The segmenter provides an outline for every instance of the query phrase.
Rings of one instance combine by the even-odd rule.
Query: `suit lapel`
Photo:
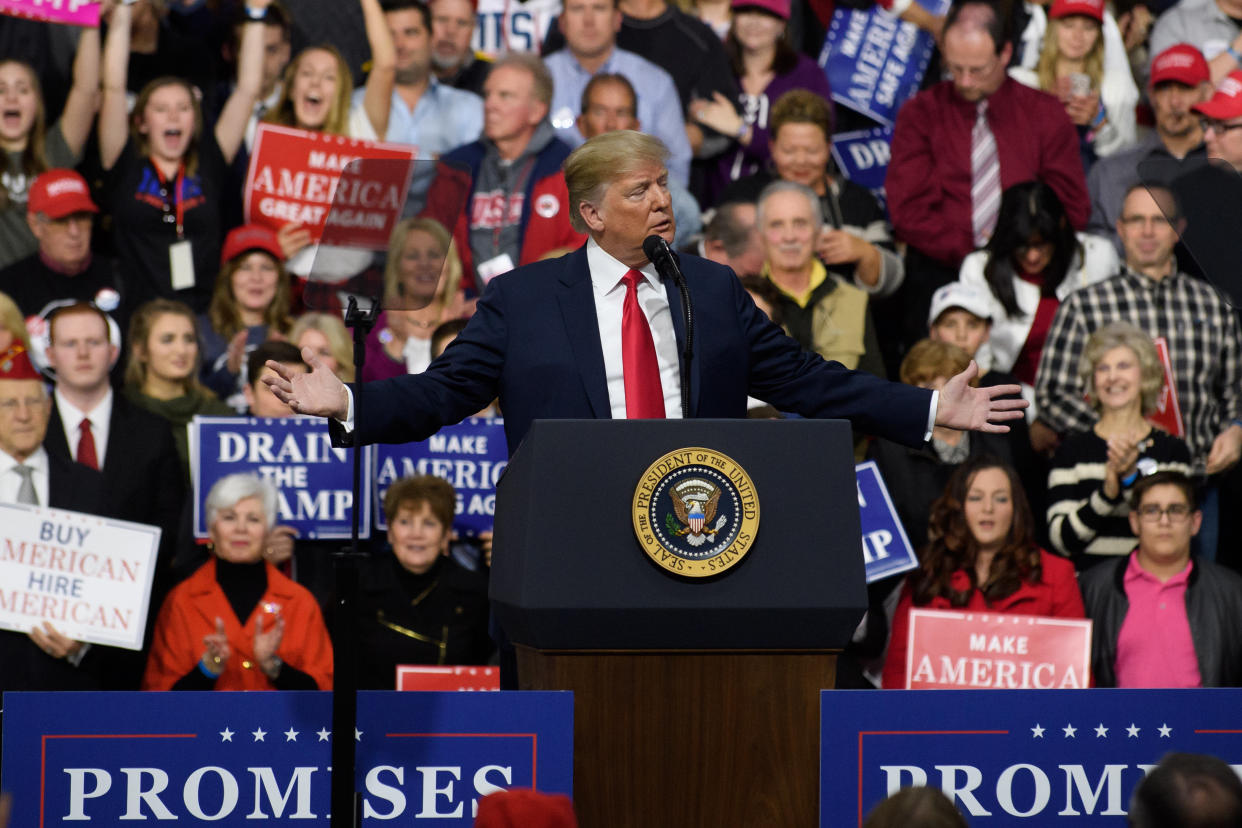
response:
[[[594,418],[608,420],[611,416],[604,362],[585,245],[565,259],[565,267],[557,288],[557,298],[569,340],[572,345],[574,356]]]
[[[686,337],[685,322],[680,290],[676,286],[672,279],[663,279],[677,344],[677,357],[680,366],[684,358],[684,350]],[[697,412],[699,408],[699,385],[698,368],[700,361],[696,352],[691,361],[688,379],[690,391],[689,396],[691,417],[697,416]],[[701,338],[696,335],[695,340],[696,351]]]
[[[51,412],[44,441],[44,447],[51,454],[58,454],[65,457],[71,457],[66,439],[64,425],[53,395],[51,402]]]

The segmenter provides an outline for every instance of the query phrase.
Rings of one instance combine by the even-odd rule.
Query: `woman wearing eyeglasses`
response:
[[[1127,323],[1114,323],[1097,330],[1088,340],[1078,370],[1099,419],[1091,430],[1067,436],[1055,455],[1049,475],[1048,514],[1051,545],[1060,554],[1073,558],[1078,569],[1085,569],[1108,556],[1128,555],[1135,543],[1128,520],[1127,490],[1143,475],[1169,470],[1190,473],[1190,454],[1185,442],[1153,427],[1145,418],[1156,410],[1158,395],[1162,392],[1163,374],[1154,344],[1143,331]]]
[[[981,611],[1072,618],[1084,617],[1083,605],[1072,564],[1043,550],[1034,542],[1032,514],[1014,468],[992,457],[980,456],[961,464],[950,479],[943,494],[932,506],[928,532],[929,542],[920,555],[920,566],[907,577],[893,618],[892,635],[883,673],[883,688],[905,688],[910,609],[915,608]]]

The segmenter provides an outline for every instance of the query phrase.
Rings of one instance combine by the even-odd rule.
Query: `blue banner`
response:
[[[216,821],[224,825],[329,825],[331,791],[332,694],[325,692],[138,692],[132,693],[7,693],[4,697],[3,789],[14,792],[12,826],[121,825],[129,821],[180,820],[180,824]],[[363,793],[364,823],[405,824],[424,819],[446,826],[470,826],[480,797],[495,790],[521,787],[572,795],[572,693],[519,692],[465,693],[412,693],[365,691],[358,698],[356,787]]]
[[[838,8],[834,11],[818,62],[825,69],[835,101],[886,125],[893,125],[900,106],[918,91],[935,46],[932,36],[911,23],[903,21],[876,6],[866,10]],[[950,5],[949,0],[917,0],[933,14],[945,15]]]
[[[443,478],[453,485],[457,495],[457,509],[453,527],[461,537],[472,537],[492,529],[494,521],[496,484],[508,463],[508,453],[502,418],[472,418],[456,425],[444,427],[426,441],[397,445],[377,445],[376,452],[375,524],[377,531],[387,531],[386,517],[383,512],[383,499],[389,485],[397,479],[418,474],[428,474]]]
[[[347,449],[332,448],[326,423],[318,418],[294,418],[196,417],[191,424],[189,434],[194,493],[194,529],[196,538],[207,537],[205,500],[213,484],[222,477],[231,473],[254,472],[270,481],[279,491],[277,524],[293,527],[300,538],[317,539],[349,538],[351,533],[353,456]],[[372,451],[363,450],[360,538],[370,537],[370,488]]]
[[[865,130],[834,134],[832,141],[832,154],[836,165],[846,178],[869,189],[886,211],[885,180],[891,154],[892,126],[883,126]]]
[[[866,813],[897,788],[926,784],[943,790],[974,826],[1122,826],[1133,789],[1166,752],[1177,751],[1212,754],[1236,766],[1242,765],[1242,689],[1159,690],[1108,690],[824,691],[821,696],[821,827],[860,826]]]
[[[855,466],[863,551],[867,584],[917,568],[918,562],[875,461],[866,461]]]

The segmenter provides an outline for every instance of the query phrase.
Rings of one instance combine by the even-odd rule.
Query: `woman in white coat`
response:
[[[959,281],[987,291],[991,297],[991,330],[989,342],[991,369],[1013,373],[1027,390],[1033,387],[1042,349],[1059,303],[1072,291],[1117,273],[1121,265],[1113,245],[1103,237],[1075,233],[1053,188],[1037,181],[1015,184],[1003,192],[996,229],[986,247],[967,256],[960,269]]]

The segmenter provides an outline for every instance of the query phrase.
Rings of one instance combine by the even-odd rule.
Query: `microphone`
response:
[[[645,254],[654,265],[662,279],[671,279],[678,288],[681,297],[685,335],[683,354],[680,365],[682,415],[684,419],[689,419],[690,415],[689,368],[693,357],[694,321],[693,309],[687,285],[678,263],[677,256],[673,253],[668,244],[661,236],[653,234],[645,238],[642,246]]]
[[[684,283],[684,278],[682,274],[676,257],[665,240],[657,234],[652,234],[645,238],[642,247],[645,254],[654,265],[662,278],[672,279],[680,288]]]

